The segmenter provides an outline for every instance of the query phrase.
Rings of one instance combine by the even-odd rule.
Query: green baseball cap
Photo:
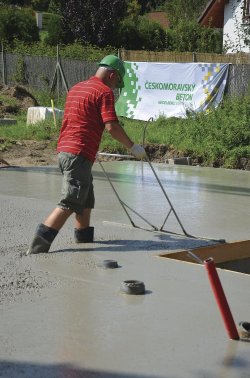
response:
[[[104,57],[99,64],[99,66],[105,67],[109,67],[117,71],[120,79],[117,85],[118,88],[122,88],[124,87],[124,83],[123,78],[125,74],[125,69],[123,61],[118,58],[117,56],[113,55],[108,55]]]

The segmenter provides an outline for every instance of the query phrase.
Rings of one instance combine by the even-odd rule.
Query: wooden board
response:
[[[214,259],[215,263],[219,263],[238,260],[250,258],[250,240],[246,240],[244,241],[240,241],[229,243],[218,244],[206,247],[195,248],[190,251],[199,257],[203,261],[210,257]],[[163,257],[190,262],[195,262],[187,253],[187,251],[182,251],[173,253],[161,254],[160,257]]]

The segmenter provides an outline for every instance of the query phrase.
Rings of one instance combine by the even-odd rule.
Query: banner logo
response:
[[[136,62],[124,62],[126,73],[124,79],[124,87],[116,104],[116,110],[118,115],[141,120],[147,120],[152,117],[155,119],[162,115],[166,117],[186,117],[189,111],[196,112],[207,111],[212,107],[217,107],[222,100],[226,83],[228,72],[228,64],[206,63],[158,63]]]

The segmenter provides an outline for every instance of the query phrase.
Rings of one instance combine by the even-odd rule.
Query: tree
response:
[[[108,0],[98,0],[94,1],[90,0],[70,0],[66,2],[62,2],[61,7],[63,19],[63,25],[66,30],[68,29],[73,35],[75,39],[81,41],[101,47],[104,47],[108,45],[113,45],[116,38],[116,35],[120,21],[124,18],[127,8],[127,0],[114,0],[111,2]]]
[[[47,11],[50,1],[51,0],[31,0],[31,5],[34,10],[39,11]]]
[[[61,1],[59,0],[51,0],[49,4],[48,11],[48,12],[52,13],[61,14]]]
[[[183,52],[187,51],[192,52],[205,52],[222,53],[222,34],[221,30],[210,28],[204,28],[196,21],[201,12],[208,0],[169,0],[165,3],[165,7],[170,23],[170,29],[167,29],[166,34],[167,35],[166,39],[170,48],[175,51]]]
[[[32,13],[30,9],[22,9],[24,10],[3,8],[0,14],[0,39],[8,42],[9,43],[13,42],[15,38],[16,39],[21,40],[25,42],[30,42],[39,41],[39,32],[37,27],[35,18]]]
[[[131,0],[128,4],[126,14],[128,18],[131,18],[136,20],[140,14],[141,12],[141,6],[138,2],[137,0]]]
[[[7,6],[13,6],[26,7],[30,7],[35,10],[42,11],[46,11],[48,8],[50,1],[51,0],[1,0],[1,3]]]
[[[127,18],[121,23],[116,44],[116,47],[121,47],[132,50],[146,50],[157,51],[165,49],[166,39],[166,34],[164,30],[158,23],[150,21],[143,16],[139,16],[136,21],[131,17]]]
[[[3,4],[5,6],[30,6],[31,4],[31,0],[1,0],[1,4]]]
[[[166,2],[165,0],[137,0],[139,4],[141,7],[141,13],[142,15],[149,12],[159,8],[159,7],[163,6]]]
[[[53,14],[49,19],[47,26],[47,35],[44,39],[45,43],[51,46],[55,46],[61,43],[65,44],[65,38],[64,33],[62,29],[62,25],[61,18],[58,14]]]
[[[171,41],[171,48],[173,51],[186,52],[184,51],[195,52],[202,52],[221,53],[222,49],[222,31],[208,27],[204,28],[195,21],[187,21],[183,20],[174,28],[167,30],[167,37],[166,39]]]
[[[173,27],[173,28],[179,23],[185,20],[187,21],[191,21],[196,20],[199,15],[207,2],[207,0],[169,0],[166,2],[164,7],[168,15],[168,18],[170,22],[171,27]]]

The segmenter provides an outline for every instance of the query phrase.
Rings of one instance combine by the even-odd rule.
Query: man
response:
[[[67,95],[64,116],[57,145],[59,167],[63,175],[61,198],[56,207],[43,223],[39,224],[34,237],[26,255],[30,254],[48,252],[53,241],[57,234],[71,214],[75,212],[75,227],[74,234],[76,243],[83,243],[94,242],[94,227],[90,227],[90,217],[95,201],[92,180],[92,166],[95,160],[104,129],[108,130],[112,137],[128,148],[137,159],[145,157],[145,151],[143,147],[133,142],[120,125],[115,110],[113,89],[124,87],[123,79],[125,72],[124,63],[114,55],[108,55],[102,59],[94,76],[73,86]]]

